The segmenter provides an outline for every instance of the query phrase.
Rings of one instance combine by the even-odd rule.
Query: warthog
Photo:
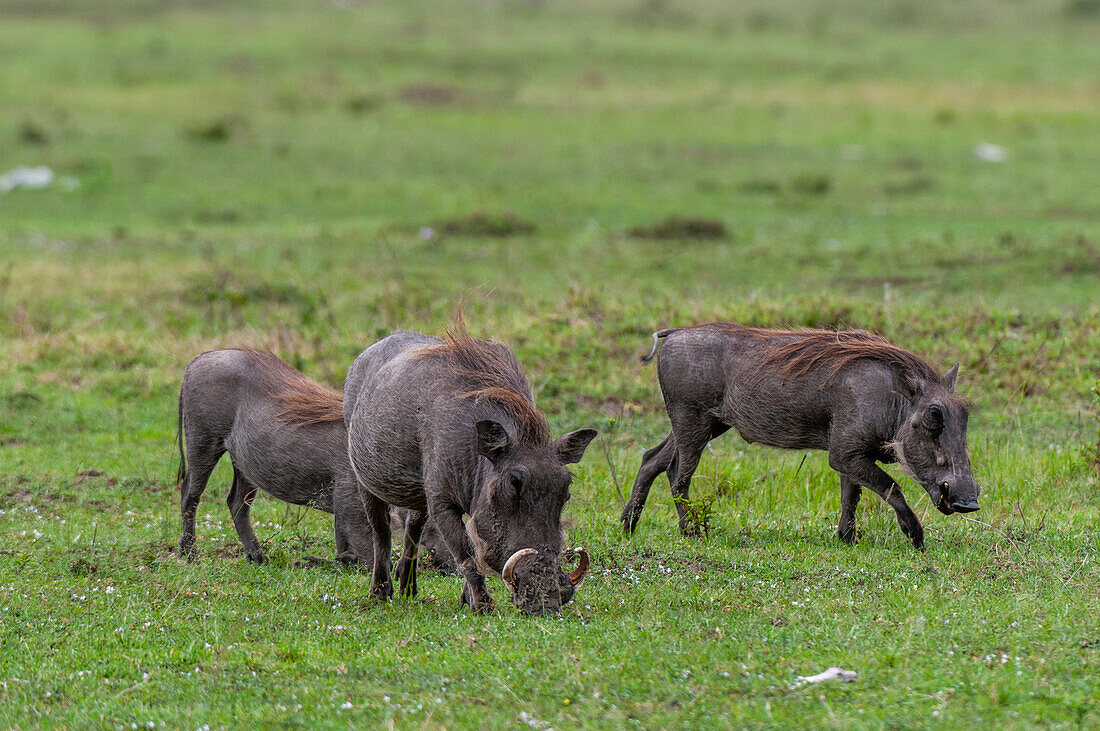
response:
[[[268,352],[232,349],[206,352],[196,357],[187,367],[180,397],[178,441],[180,452],[179,482],[183,517],[183,533],[180,543],[181,555],[194,555],[196,507],[214,466],[227,450],[233,463],[234,477],[228,500],[231,515],[250,562],[263,563],[267,560],[250,524],[249,511],[258,488],[287,502],[333,512],[334,483],[341,479],[354,483],[347,454],[347,436],[340,395],[311,380]],[[348,536],[338,521],[335,527],[338,562],[370,564],[373,546],[370,536]],[[453,562],[433,524],[428,524],[421,535],[421,546],[440,573],[454,573]],[[402,536],[409,511],[394,509],[391,519],[395,533]],[[324,559],[309,558],[305,564],[327,563]]]
[[[232,519],[249,561],[263,564],[267,559],[254,533],[249,515],[254,496],[260,489],[284,501],[333,513],[333,485],[341,479],[352,481],[346,448],[341,395],[311,380],[270,353],[240,349],[206,351],[192,360],[186,368],[179,400],[179,428],[177,439],[180,452],[179,480],[182,517],[181,555],[194,556],[196,510],[210,475],[222,455],[228,452],[233,466],[233,482],[227,501]],[[348,542],[338,520],[335,531],[338,554],[348,554]]]
[[[634,532],[654,478],[667,471],[683,534],[692,532],[685,508],[691,479],[707,442],[734,427],[744,440],[781,448],[828,450],[830,466],[840,474],[842,507],[837,535],[847,543],[855,542],[855,511],[864,485],[894,508],[900,527],[916,548],[923,549],[923,529],[894,479],[875,463],[896,463],[928,492],[934,505],[944,514],[977,511],[980,489],[972,475],[966,444],[968,405],[954,393],[959,363],[942,376],[921,358],[865,331],[790,331],[757,329],[724,322],[690,327],[665,329],[654,333],[653,349],[643,362],[652,360],[661,338],[667,339],[660,351],[658,377],[672,428],[664,440],[646,452],[621,521],[627,533]]]
[[[517,606],[527,613],[553,613],[572,598],[588,567],[588,558],[581,548],[580,567],[569,576],[559,566],[562,541],[561,514],[568,498],[571,476],[565,465],[578,462],[597,431],[583,428],[552,441],[545,416],[536,408],[530,387],[511,351],[502,344],[471,338],[462,333],[444,339],[401,331],[370,346],[353,363],[345,384],[344,413],[349,432],[349,452],[358,487],[353,492],[338,485],[335,501],[338,515],[346,511],[349,531],[374,536],[372,595],[385,600],[392,596],[386,503],[411,509],[402,555],[396,570],[401,593],[416,595],[416,544],[429,514],[465,579],[461,601],[481,613],[493,609],[484,574],[499,571]],[[352,526],[369,522],[369,530],[354,531]]]

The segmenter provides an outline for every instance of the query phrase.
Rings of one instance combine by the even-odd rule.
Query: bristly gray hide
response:
[[[840,474],[842,511],[837,534],[846,542],[855,542],[855,510],[864,486],[884,498],[895,510],[900,527],[916,548],[923,548],[923,528],[902,494],[901,488],[877,463],[901,462],[903,470],[922,486],[943,514],[977,511],[979,488],[972,475],[966,443],[968,405],[954,393],[959,364],[941,376],[921,358],[864,331],[767,330],[726,323],[712,323],[691,327],[665,329],[654,334],[654,351],[641,359],[648,363],[664,338],[658,357],[658,377],[672,429],[662,442],[645,452],[629,500],[619,519],[628,534],[635,530],[654,479],[667,472],[683,534],[694,532],[686,507],[691,479],[708,441],[733,428],[748,442],[788,449],[826,449],[831,467]]]
[[[558,565],[562,546],[561,514],[569,495],[570,474],[565,465],[579,461],[596,432],[586,428],[552,440],[544,415],[536,408],[528,382],[510,350],[502,344],[474,339],[462,334],[442,339],[417,333],[398,332],[370,346],[354,361],[345,383],[344,417],[348,428],[348,450],[356,481],[354,491],[338,486],[334,507],[349,525],[368,524],[375,540],[372,595],[383,600],[392,596],[388,547],[387,503],[414,511],[408,522],[403,553],[395,571],[402,594],[416,595],[416,541],[429,514],[466,580],[461,599],[479,613],[492,610],[483,571],[502,572],[509,558],[531,548],[509,574],[513,602],[528,614],[555,613],[572,598],[575,583]],[[463,523],[466,515],[476,536],[477,549]]]

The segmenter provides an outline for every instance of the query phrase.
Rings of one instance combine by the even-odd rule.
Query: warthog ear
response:
[[[560,461],[564,464],[572,464],[580,461],[590,443],[598,434],[597,430],[589,428],[584,428],[566,434],[556,440],[553,445]]]
[[[486,457],[495,465],[499,464],[510,452],[513,446],[513,440],[503,425],[495,420],[480,420],[475,425],[477,432],[477,442],[476,449],[478,453]]]
[[[955,365],[942,377],[942,379],[949,392],[954,392],[956,387],[957,379],[960,363],[957,361]]]

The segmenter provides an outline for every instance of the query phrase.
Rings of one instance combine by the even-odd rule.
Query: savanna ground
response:
[[[0,0],[0,174],[18,165],[48,165],[59,177],[49,188],[0,194],[0,718],[3,726],[263,726],[564,727],[1100,725],[1100,485],[1095,473],[1100,359],[1100,4],[1093,2],[752,2],[616,0],[596,2],[125,2]],[[593,552],[594,574],[560,618],[520,617],[494,579],[497,613],[483,618],[459,609],[460,579],[425,576],[416,601],[369,602],[367,577],[350,570],[293,568],[302,552],[332,553],[329,517],[260,498],[252,515],[273,563],[247,566],[227,514],[228,462],[215,474],[199,514],[200,562],[179,561],[175,438],[177,386],[185,363],[200,350],[238,344],[269,347],[310,375],[338,387],[355,354],[397,327],[442,332],[462,302],[471,332],[512,344],[557,432],[593,424],[603,432],[578,468],[568,515],[572,542]],[[713,319],[772,326],[864,327],[880,332],[944,369],[961,360],[961,388],[974,401],[969,440],[984,507],[970,519],[939,516],[918,486],[902,481],[927,530],[927,553],[911,550],[882,501],[864,496],[858,547],[835,539],[840,489],[824,455],[749,447],[730,434],[714,442],[694,482],[694,506],[709,536],[680,539],[664,478],[657,483],[636,537],[623,539],[616,518],[641,454],[667,429],[653,370],[637,363],[656,328]],[[856,683],[794,687],[794,679],[836,665],[859,672]],[[1007,149],[1001,162],[975,157],[980,142]],[[670,217],[698,219],[685,230],[654,227]]]

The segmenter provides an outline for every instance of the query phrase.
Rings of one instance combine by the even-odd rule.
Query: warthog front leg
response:
[[[906,501],[901,489],[889,474],[872,461],[862,457],[836,464],[830,452],[830,465],[842,475],[855,482],[864,485],[884,499],[895,511],[899,526],[917,549],[924,550],[924,532],[919,520]]]
[[[428,517],[427,511],[409,511],[405,524],[402,556],[399,560],[396,570],[399,586],[399,593],[406,597],[415,597],[417,593],[417,557],[421,536]]]
[[[838,536],[843,543],[852,544],[856,543],[856,520],[855,515],[862,491],[861,486],[849,477],[841,474],[840,478],[841,490],[841,514],[838,527]]]
[[[466,579],[462,592],[461,604],[470,606],[475,613],[482,614],[493,612],[493,602],[486,585],[485,579],[478,567],[475,550],[462,521],[463,511],[459,506],[441,501],[437,501],[429,506],[429,513],[434,521],[437,529],[455,559],[458,570]]]

